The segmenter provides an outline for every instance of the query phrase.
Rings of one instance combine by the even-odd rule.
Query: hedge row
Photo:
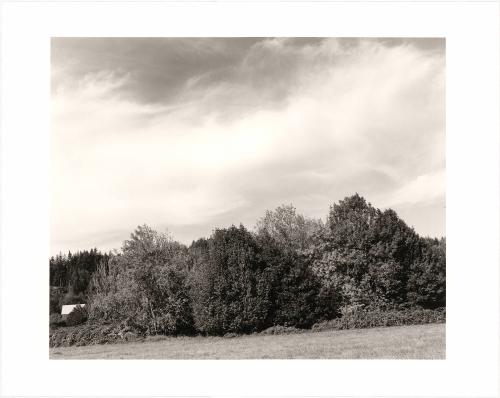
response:
[[[337,330],[391,326],[415,325],[433,323],[444,323],[446,318],[445,309],[430,310],[426,309],[407,309],[386,311],[374,310],[370,311],[358,310],[345,313],[342,317],[316,324],[309,330],[277,325],[261,331],[259,335],[279,335],[301,333],[309,331],[317,332],[328,330]],[[128,341],[141,340],[146,337],[138,331],[124,325],[107,325],[86,324],[77,326],[60,328],[50,331],[50,347],[77,346],[123,342]],[[236,333],[225,334],[225,337],[238,337]]]
[[[415,325],[433,323],[444,323],[446,320],[446,312],[444,308],[433,310],[419,309],[393,310],[386,311],[376,310],[359,310],[346,313],[342,317],[331,320],[318,323],[312,326],[312,331],[337,330],[392,326]]]
[[[291,326],[285,326],[277,325],[268,328],[260,332],[259,334],[264,335],[276,335],[293,334],[302,333],[308,330],[306,329],[301,329]]]
[[[49,338],[49,347],[79,346],[100,344],[115,343],[142,339],[144,336],[137,331],[129,327],[122,325],[108,325],[85,324],[76,326],[58,328],[50,331]]]

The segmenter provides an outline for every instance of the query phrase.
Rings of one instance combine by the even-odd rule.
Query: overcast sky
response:
[[[242,223],[251,229],[267,209],[291,203],[305,216],[325,219],[331,204],[357,192],[378,208],[392,208],[421,235],[445,236],[445,51],[443,39],[399,39],[167,38],[53,38],[52,43],[52,116],[51,253],[95,247],[104,250],[120,247],[137,225],[145,223],[159,230],[168,229],[176,240],[186,243],[203,236],[209,236],[213,228]]]

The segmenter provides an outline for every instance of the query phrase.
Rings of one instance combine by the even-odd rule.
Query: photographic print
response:
[[[50,265],[49,359],[445,359],[446,291],[445,172],[445,38],[224,37],[113,37],[52,37],[51,42]]]

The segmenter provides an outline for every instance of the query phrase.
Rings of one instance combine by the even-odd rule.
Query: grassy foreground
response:
[[[74,347],[59,347],[50,349],[50,359],[445,359],[445,324],[428,324],[424,325],[403,326],[379,328],[335,331],[311,332],[286,335],[250,335],[231,338],[215,337],[156,337],[140,342]]]

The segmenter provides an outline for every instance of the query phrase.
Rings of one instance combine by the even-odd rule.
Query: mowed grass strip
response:
[[[418,325],[337,331],[309,332],[286,335],[250,335],[231,338],[215,337],[156,337],[139,342],[77,347],[60,347],[50,349],[50,359],[445,359],[445,324]]]

